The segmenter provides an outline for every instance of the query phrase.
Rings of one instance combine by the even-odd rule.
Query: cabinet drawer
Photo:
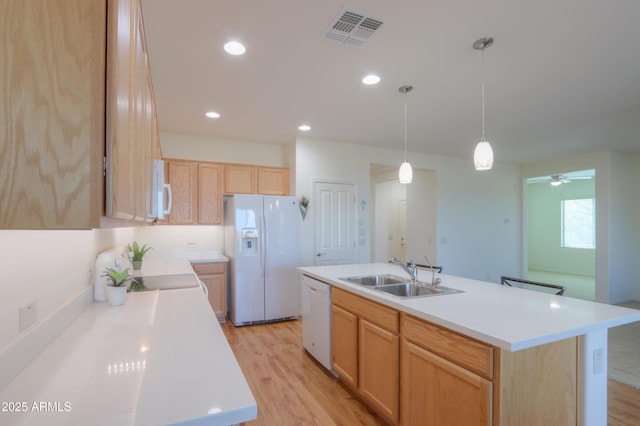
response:
[[[404,338],[432,352],[488,379],[493,379],[493,347],[476,341],[421,320],[407,315],[402,315],[402,326]]]
[[[221,274],[225,272],[226,265],[222,262],[218,262],[214,263],[191,263],[194,270],[198,275],[205,274]]]
[[[399,323],[398,312],[394,309],[366,299],[335,287],[332,287],[332,304],[335,304],[360,317],[387,330],[397,334],[399,333]]]

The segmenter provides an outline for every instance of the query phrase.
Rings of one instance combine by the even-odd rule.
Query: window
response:
[[[575,248],[584,248],[595,249],[595,198],[585,199],[562,200],[561,204],[562,238],[562,247]]]

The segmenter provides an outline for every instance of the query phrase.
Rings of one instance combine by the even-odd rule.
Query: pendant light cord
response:
[[[404,162],[407,162],[407,97],[406,92],[405,90],[404,97]]]
[[[484,53],[485,49],[483,46],[482,51],[482,105],[482,141],[485,141],[485,76]]]

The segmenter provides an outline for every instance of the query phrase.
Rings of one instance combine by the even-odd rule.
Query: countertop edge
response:
[[[634,310],[621,307],[616,308],[629,311],[628,315],[610,320],[602,321],[588,325],[570,328],[557,332],[532,336],[526,339],[505,340],[490,334],[484,333],[418,309],[409,306],[392,296],[336,278],[327,276],[314,271],[314,266],[298,267],[299,274],[306,275],[373,301],[425,320],[483,342],[509,351],[514,352],[553,342],[586,334],[593,331],[619,326],[640,320],[640,310],[634,314]],[[455,298],[456,294],[435,297]],[[363,267],[376,264],[362,264]],[[404,275],[399,270],[399,275]],[[455,284],[450,287],[455,288]]]

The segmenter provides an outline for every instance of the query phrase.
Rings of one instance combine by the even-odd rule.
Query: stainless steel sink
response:
[[[462,293],[462,291],[442,286],[434,287],[428,284],[405,282],[404,283],[385,285],[374,287],[375,290],[381,291],[398,297],[409,298],[433,296],[457,293]]]
[[[356,284],[372,287],[393,284],[405,283],[410,279],[388,274],[380,274],[378,275],[356,276],[339,278]]]

